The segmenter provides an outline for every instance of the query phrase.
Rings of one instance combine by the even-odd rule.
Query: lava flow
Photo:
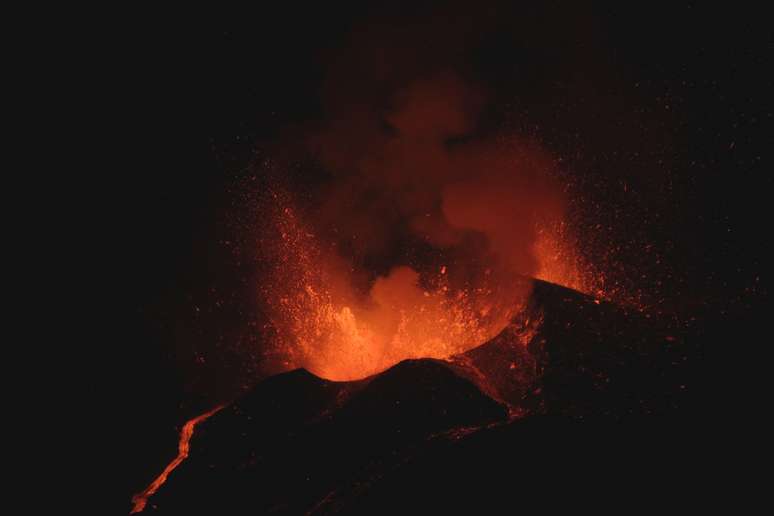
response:
[[[150,496],[157,492],[160,487],[165,483],[170,473],[187,458],[190,450],[190,441],[197,424],[205,420],[223,408],[223,406],[218,406],[213,409],[205,413],[195,417],[186,422],[181,430],[177,456],[168,464],[162,472],[146,489],[132,497],[133,508],[131,514],[142,512],[144,509]]]

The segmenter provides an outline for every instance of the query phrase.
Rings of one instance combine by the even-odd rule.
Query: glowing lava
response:
[[[327,251],[287,202],[276,205],[274,237],[263,241],[268,262],[273,264],[267,280],[260,285],[260,297],[265,300],[274,337],[270,346],[285,370],[303,367],[317,375],[332,380],[355,380],[380,372],[405,359],[414,358],[448,358],[478,346],[500,333],[525,306],[531,289],[531,280],[504,275],[500,272],[489,270],[462,287],[450,279],[455,265],[445,265],[421,273],[407,266],[394,267],[387,275],[375,278],[367,292],[359,292],[352,285],[352,268],[332,251]],[[583,277],[571,246],[557,247],[563,236],[552,229],[541,232],[536,253],[546,280],[583,290]]]
[[[178,448],[178,454],[166,467],[162,472],[146,489],[132,497],[133,508],[131,514],[138,513],[143,511],[150,496],[157,492],[160,487],[165,483],[170,473],[181,463],[187,458],[190,450],[190,440],[193,435],[196,425],[205,420],[220,410],[222,406],[217,407],[186,422],[181,430]]]
[[[377,373],[406,358],[445,358],[476,346],[497,334],[513,315],[514,305],[496,307],[490,299],[492,292],[484,288],[473,291],[453,291],[442,283],[426,289],[420,286],[420,274],[408,267],[396,267],[388,276],[377,279],[366,297],[362,300],[346,299],[327,289],[316,288],[309,284],[294,296],[283,298],[280,307],[289,326],[288,350],[299,363],[319,376],[336,380],[351,380]]]

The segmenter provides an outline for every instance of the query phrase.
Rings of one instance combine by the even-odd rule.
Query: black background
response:
[[[690,416],[706,421],[732,418],[744,428],[761,378],[757,364],[767,342],[760,336],[767,301],[773,108],[772,31],[761,11],[735,4],[720,8],[697,3],[644,4],[638,8],[603,2],[580,6],[550,2],[541,6],[496,4],[500,25],[468,61],[491,89],[494,106],[512,106],[522,124],[533,125],[552,151],[571,157],[593,185],[630,183],[641,193],[636,202],[666,213],[654,227],[634,230],[664,245],[677,286],[663,294],[698,318],[699,334],[712,334],[704,351],[705,368],[699,401]],[[101,30],[119,43],[106,59],[111,65],[103,81],[116,87],[100,98],[104,114],[121,129],[107,136],[111,155],[99,184],[101,234],[110,252],[101,256],[110,315],[101,353],[107,375],[121,371],[121,426],[126,432],[125,479],[118,488],[127,508],[130,495],[144,487],[175,451],[178,426],[209,399],[180,363],[190,360],[175,328],[214,285],[222,285],[227,254],[222,248],[224,211],[231,207],[234,178],[244,173],[260,143],[277,138],[285,125],[321,117],[320,90],[327,57],[345,43],[348,30],[372,18],[399,23],[438,9],[420,2],[364,5],[353,2],[304,4],[288,2],[244,12],[118,16]],[[490,8],[474,2],[459,11]],[[603,186],[596,193],[603,203],[609,193]],[[662,186],[669,183],[670,198],[664,202]],[[627,201],[615,198],[616,214]]]

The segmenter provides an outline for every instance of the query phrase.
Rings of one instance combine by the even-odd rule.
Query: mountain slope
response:
[[[578,456],[578,448],[567,444],[587,432],[573,421],[624,420],[643,415],[668,414],[680,404],[682,351],[681,341],[654,328],[647,318],[553,284],[536,281],[529,311],[492,340],[448,361],[430,359],[406,360],[377,375],[356,382],[331,382],[299,369],[264,380],[250,392],[199,425],[191,441],[192,453],[148,504],[162,514],[203,513],[237,514],[358,513],[389,512],[408,506],[430,510],[460,507],[510,491],[493,472],[514,461],[513,480],[537,488],[535,473],[567,476],[568,469],[555,470],[556,461]]]

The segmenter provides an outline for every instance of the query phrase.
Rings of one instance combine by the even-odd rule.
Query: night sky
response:
[[[120,92],[109,98],[104,109],[120,118],[121,134],[105,194],[111,215],[109,235],[117,242],[109,282],[116,289],[119,318],[110,337],[111,360],[128,373],[124,387],[128,459],[119,507],[146,484],[175,450],[178,424],[235,387],[226,366],[198,370],[189,335],[193,326],[203,342],[220,331],[197,323],[197,311],[214,312],[221,326],[240,323],[234,299],[244,294],[226,242],[235,238],[230,219],[240,181],[254,172],[253,163],[292,135],[295,127],[323,118],[322,89],[328,67],[345,50],[352,31],[376,22],[398,27],[446,17],[476,34],[474,42],[449,49],[446,65],[485,85],[489,99],[483,127],[511,126],[535,136],[556,155],[564,157],[586,199],[583,206],[615,229],[588,236],[602,240],[628,237],[614,262],[627,270],[645,271],[663,284],[646,286],[651,296],[682,317],[694,317],[693,333],[712,336],[701,350],[703,367],[691,419],[706,421],[720,413],[746,420],[758,380],[753,364],[766,340],[757,337],[767,307],[770,272],[769,231],[774,110],[773,37],[766,16],[742,6],[707,7],[705,2],[647,4],[636,8],[616,2],[568,3],[453,2],[443,8],[424,2],[306,4],[286,2],[243,13],[185,15],[155,20],[151,14],[124,28],[118,51]],[[213,307],[216,299],[230,299],[219,312]],[[653,256],[642,252],[644,241],[653,244]],[[652,266],[655,254],[669,267]],[[433,29],[427,30],[428,45],[434,40]]]

